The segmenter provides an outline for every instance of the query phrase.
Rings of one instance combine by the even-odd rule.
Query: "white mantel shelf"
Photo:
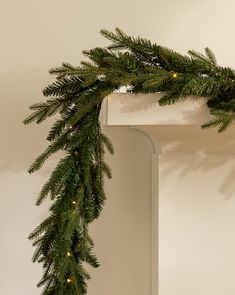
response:
[[[102,124],[110,126],[127,126],[145,133],[151,141],[157,154],[175,153],[182,154],[235,154],[235,123],[224,132],[219,134],[215,128],[201,130],[201,125],[212,118],[207,107],[205,99],[194,97],[181,100],[175,104],[166,106],[159,106],[158,101],[162,95],[158,94],[144,94],[114,93],[105,100],[102,113]]]
[[[235,186],[234,182],[235,174],[235,124],[220,135],[215,128],[201,130],[200,125],[211,118],[205,99],[197,98],[185,99],[173,105],[167,106],[158,106],[159,94],[150,95],[122,93],[111,94],[104,102],[101,120],[103,125],[114,126],[127,126],[143,133],[153,146],[151,168],[151,194],[150,198],[151,206],[150,218],[151,236],[151,276],[150,280],[151,288],[151,295],[188,294],[194,295],[221,294],[218,290],[225,290],[224,294],[230,295],[235,293],[234,272],[235,259],[234,255],[235,241],[234,236],[235,220],[234,216],[235,208]],[[227,286],[227,280],[228,276],[230,281],[229,290]]]
[[[166,106],[159,106],[158,101],[162,95],[158,94],[144,94],[114,93],[105,100],[102,113],[102,124],[110,126],[127,126],[145,133],[151,141],[157,154],[176,153],[185,154],[235,154],[235,124],[233,124],[224,132],[219,134],[216,128],[204,129],[203,131],[200,126],[212,118],[209,112],[205,99],[194,97],[181,100],[175,104]]]
[[[210,118],[210,114],[205,99],[194,97],[190,99],[188,98],[183,100],[173,105],[163,106],[159,106],[158,101],[162,95],[158,94],[141,94],[119,93],[114,93],[107,98],[105,102],[104,119],[104,125],[127,125],[131,126],[136,125],[199,125]]]

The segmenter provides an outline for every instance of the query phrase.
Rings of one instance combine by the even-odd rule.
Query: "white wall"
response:
[[[234,214],[235,206],[235,185],[234,181],[235,169],[235,141],[234,137],[235,125],[231,126],[225,133],[219,134],[213,129],[201,131],[199,126],[180,125],[176,126],[170,125],[166,126],[149,126],[141,127],[160,145],[158,182],[159,206],[158,249],[159,259],[159,295],[166,295],[174,294],[179,295],[216,294],[214,295],[225,294],[232,295],[235,291],[234,271],[235,267],[235,258],[234,254],[235,240],[234,236],[235,222]]]
[[[3,0],[0,3],[0,34],[1,38],[0,63],[0,93],[1,101],[0,116],[1,152],[0,169],[1,174],[0,183],[1,202],[0,213],[0,231],[1,235],[0,250],[0,293],[6,295],[16,294],[33,295],[40,294],[35,285],[40,276],[41,269],[30,262],[32,251],[31,245],[26,239],[28,233],[47,213],[47,205],[40,208],[34,208],[34,201],[39,190],[55,163],[55,158],[41,173],[30,176],[26,173],[27,167],[46,145],[45,138],[51,122],[46,123],[39,127],[32,126],[24,127],[21,123],[24,117],[28,114],[27,107],[42,98],[41,91],[52,79],[47,73],[48,69],[65,61],[77,64],[81,59],[81,50],[108,43],[97,34],[100,28],[112,29],[118,25],[131,34],[144,36],[162,44],[184,52],[191,48],[199,50],[208,45],[214,50],[222,64],[235,66],[234,56],[235,42],[233,42],[234,14],[235,4],[234,0],[216,1],[188,1],[184,0],[174,1],[141,1],[127,0],[114,1],[102,0],[98,1],[24,0],[19,1]],[[94,272],[90,286],[90,294],[149,294],[148,274],[148,263],[146,257],[149,248],[148,223],[149,210],[148,205],[148,186],[149,168],[148,159],[151,149],[148,141],[133,131],[118,128],[106,130],[116,145],[117,154],[111,161],[114,173],[114,180],[107,185],[108,201],[102,218],[93,229],[97,244],[97,253],[101,257],[103,268]],[[128,173],[131,163],[136,163],[137,167],[134,171],[134,175]],[[124,247],[123,241],[127,241],[127,251]],[[136,206],[132,207],[133,200],[137,200]]]
[[[234,178],[235,155],[213,154],[200,155],[183,153],[176,155],[160,155],[159,205],[159,294],[164,295],[174,294],[179,295],[186,295],[211,294],[218,295],[223,294],[232,295],[235,291],[235,283],[234,279],[235,265],[234,249],[235,245],[235,220],[234,216],[235,204],[234,195],[235,191]]]

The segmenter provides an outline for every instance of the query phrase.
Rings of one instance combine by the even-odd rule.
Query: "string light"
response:
[[[67,283],[72,283],[72,279],[70,278],[68,278],[67,281]]]
[[[173,78],[177,78],[178,76],[178,74],[177,73],[173,73],[172,76]]]
[[[72,129],[73,127],[74,126],[70,126],[69,129]]]
[[[69,257],[72,256],[71,252],[67,252],[67,256]]]
[[[72,201],[72,204],[76,204],[76,201]]]

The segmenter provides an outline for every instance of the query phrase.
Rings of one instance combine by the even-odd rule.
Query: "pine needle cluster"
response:
[[[212,50],[205,48],[205,55],[191,50],[188,55],[182,55],[170,49],[154,44],[147,40],[139,37],[135,38],[128,36],[121,30],[117,28],[114,33],[102,29],[101,34],[113,43],[107,48],[97,48],[83,52],[89,61],[82,62],[77,68],[65,62],[61,67],[51,69],[50,73],[55,76],[55,81],[47,87],[43,92],[46,99],[31,106],[32,113],[25,119],[24,123],[28,124],[33,122],[40,123],[49,117],[57,114],[56,120],[50,130],[47,138],[49,142],[47,149],[36,159],[29,169],[30,173],[39,170],[50,156],[59,151],[63,151],[66,155],[59,162],[40,192],[36,203],[39,205],[48,197],[53,200],[49,217],[42,221],[29,236],[35,247],[34,262],[38,262],[43,264],[44,273],[38,285],[43,287],[42,295],[85,295],[87,291],[87,282],[89,276],[84,267],[84,262],[98,268],[99,263],[93,251],[94,244],[88,232],[89,224],[99,217],[101,211],[105,201],[104,182],[105,177],[111,178],[111,171],[104,159],[105,149],[113,154],[113,146],[109,139],[102,133],[99,121],[99,115],[103,99],[116,90],[126,85],[131,93],[164,93],[158,104],[163,105],[175,103],[183,97],[197,96],[207,98],[207,103],[214,118],[202,126],[203,128],[218,127],[220,132],[226,129],[235,118],[235,73],[231,68],[218,66]]]

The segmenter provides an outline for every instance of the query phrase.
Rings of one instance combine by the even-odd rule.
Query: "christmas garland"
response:
[[[235,117],[235,73],[231,68],[218,66],[214,55],[210,48],[205,48],[205,55],[191,50],[187,56],[178,53],[172,50],[152,43],[146,39],[130,37],[118,28],[114,33],[102,29],[101,34],[113,43],[107,48],[96,48],[83,53],[90,60],[83,62],[77,68],[65,62],[61,67],[50,70],[51,74],[56,75],[56,80],[43,91],[44,96],[49,99],[31,106],[32,113],[23,123],[28,124],[34,121],[40,123],[57,113],[59,115],[50,130],[47,138],[50,143],[47,148],[35,161],[29,169],[30,173],[39,170],[50,156],[59,151],[63,151],[66,155],[59,162],[40,192],[36,204],[40,205],[48,196],[54,201],[50,208],[50,215],[36,227],[29,237],[36,248],[33,258],[33,262],[38,262],[43,264],[44,273],[37,287],[43,286],[42,295],[83,295],[87,293],[87,282],[89,276],[84,267],[84,261],[94,267],[98,267],[99,263],[93,251],[94,243],[89,235],[88,228],[90,223],[99,216],[105,201],[104,182],[105,177],[111,178],[111,171],[104,159],[105,149],[113,154],[113,147],[109,139],[102,133],[99,119],[99,115],[103,99],[116,90],[125,85],[130,93],[163,93],[159,105],[175,104],[180,98],[193,96],[206,97],[208,106],[213,118],[201,127],[205,128],[217,126],[220,133],[230,125]]]

